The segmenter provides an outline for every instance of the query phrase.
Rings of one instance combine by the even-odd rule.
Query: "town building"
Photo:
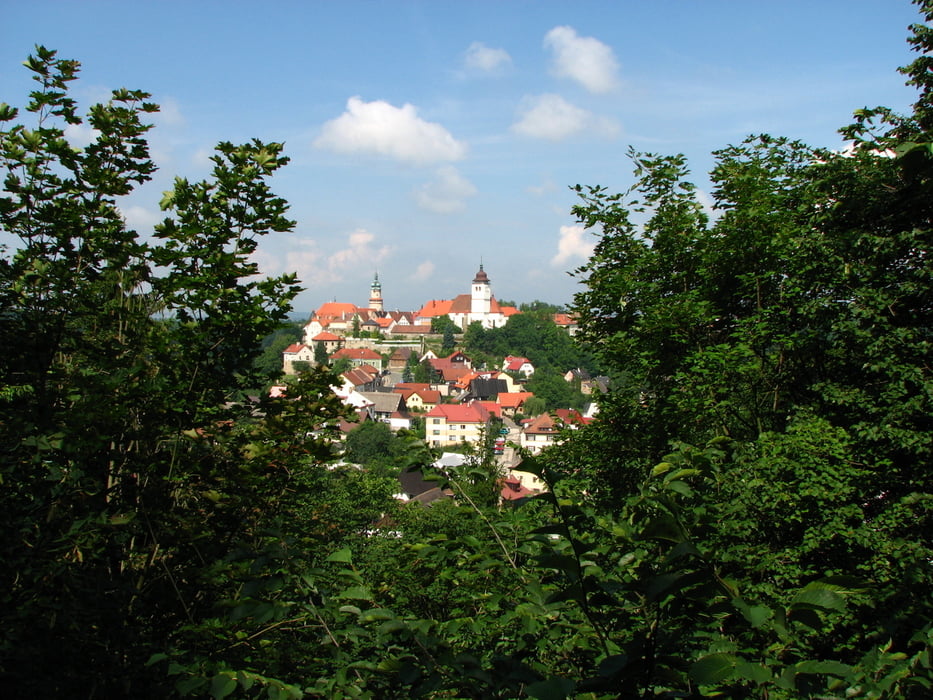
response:
[[[439,404],[427,413],[425,418],[426,442],[433,447],[458,444],[466,442],[477,443],[483,438],[492,415],[490,411],[478,401],[467,404]]]
[[[489,277],[480,263],[479,270],[473,278],[470,294],[462,294],[450,300],[430,300],[415,314],[417,323],[430,325],[431,319],[446,315],[459,327],[464,331],[472,322],[479,322],[483,328],[489,329],[504,326],[510,316],[520,312],[514,307],[501,306],[492,293]]]

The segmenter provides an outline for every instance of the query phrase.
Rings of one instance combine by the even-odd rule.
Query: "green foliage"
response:
[[[448,331],[452,333],[460,333],[462,329],[453,322],[449,315],[445,314],[440,316],[431,317],[431,333],[436,334],[446,334]]]
[[[0,154],[5,175],[0,215],[2,230],[19,238],[19,247],[0,267],[0,294],[2,298],[0,383],[7,388],[0,421],[2,497],[4,581],[0,667],[4,686],[15,695],[122,696],[167,694],[165,675],[143,664],[154,649],[167,649],[213,605],[214,584],[203,579],[204,567],[228,554],[234,542],[257,533],[262,514],[280,507],[283,475],[272,462],[248,457],[258,446],[250,440],[251,407],[237,401],[245,390],[265,383],[253,365],[262,339],[281,325],[298,287],[293,276],[259,280],[250,258],[261,235],[290,229],[285,203],[271,194],[265,180],[286,161],[278,144],[219,145],[211,178],[197,184],[178,179],[161,204],[167,213],[151,244],[126,228],[116,202],[153,173],[142,118],[157,109],[141,91],[115,90],[108,102],[91,107],[86,122],[98,134],[88,146],[77,150],[65,141],[64,128],[84,123],[67,91],[79,65],[39,46],[26,64],[39,84],[25,110],[34,116],[35,127],[15,123],[16,110],[4,110]],[[312,392],[316,430],[338,409],[320,377]],[[293,454],[308,462],[326,454],[307,443]]]
[[[289,345],[300,342],[302,338],[302,330],[299,324],[287,323],[264,338],[261,345],[262,353],[255,361],[253,366],[268,377],[273,378],[281,374],[283,367],[282,353]]]
[[[543,410],[547,411],[560,408],[567,408],[582,409],[585,403],[586,398],[574,384],[567,382],[561,373],[548,367],[544,367],[535,371],[525,384],[525,389],[533,393],[535,398],[543,402]],[[529,413],[539,407],[534,402],[531,408],[526,405],[525,409]]]
[[[502,328],[484,329],[477,323],[470,325],[463,336],[463,345],[468,354],[500,359],[508,354],[527,357],[537,369],[543,368],[562,373],[572,368],[583,367],[595,371],[596,365],[591,355],[581,346],[574,343],[573,339],[553,322],[550,313],[541,314],[532,312],[511,316]]]

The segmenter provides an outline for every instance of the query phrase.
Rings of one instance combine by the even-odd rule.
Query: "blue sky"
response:
[[[294,305],[302,313],[333,299],[365,305],[372,276],[378,270],[387,309],[416,309],[426,301],[465,293],[481,259],[499,299],[568,303],[579,284],[566,273],[584,261],[596,238],[574,222],[572,184],[601,185],[620,192],[632,184],[628,150],[687,154],[699,188],[706,191],[712,152],[756,132],[787,136],[818,146],[841,147],[837,131],[860,106],[884,105],[906,112],[914,96],[895,69],[913,59],[905,40],[918,15],[908,0],[687,0],[346,2],[51,1],[0,0],[0,101],[21,106],[32,84],[21,63],[38,43],[83,63],[73,94],[86,106],[119,87],[147,90],[163,108],[150,139],[159,174],[122,205],[129,224],[145,234],[159,218],[158,200],[175,175],[201,179],[209,171],[207,158],[217,141],[283,140],[292,162],[273,179],[273,189],[290,202],[295,232],[264,240],[257,258],[266,274],[297,271],[306,288]]]

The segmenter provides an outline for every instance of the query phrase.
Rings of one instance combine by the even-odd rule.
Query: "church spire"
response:
[[[378,271],[374,274],[374,279],[371,285],[371,292],[369,302],[369,309],[377,311],[383,311],[383,302],[381,290],[381,284],[378,277]]]

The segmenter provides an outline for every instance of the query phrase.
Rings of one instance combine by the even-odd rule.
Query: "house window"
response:
[[[439,424],[441,423],[441,419],[437,418],[434,418],[433,421],[434,424]]]
[[[436,429],[432,431],[433,436],[434,435],[440,435],[440,432],[442,432],[438,429]]]
[[[461,430],[466,430],[466,425],[462,425],[460,426]]]

